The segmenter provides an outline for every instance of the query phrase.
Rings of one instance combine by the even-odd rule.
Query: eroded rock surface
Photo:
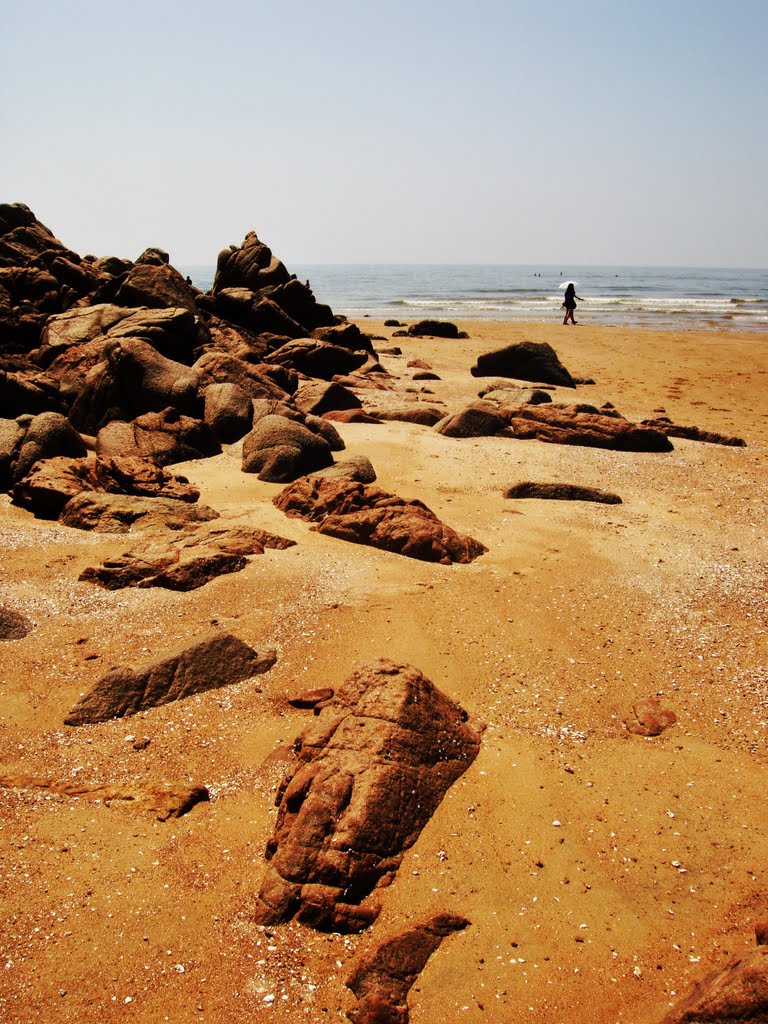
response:
[[[728,446],[745,447],[747,442],[742,438],[705,430],[695,426],[686,426],[673,423],[668,417],[660,416],[654,418],[643,420],[641,424],[660,430],[668,436]]]
[[[408,993],[429,959],[447,936],[470,925],[470,921],[458,915],[444,913],[435,916],[384,941],[357,965],[347,981],[347,985],[358,998],[358,1004],[346,1014],[353,1024],[408,1024],[410,1017],[407,1002]]]
[[[274,833],[265,852],[270,864],[256,902],[255,917],[258,923],[271,924],[295,918],[321,930],[359,931],[375,919],[380,907],[369,898],[375,888],[391,880],[406,850],[412,846],[455,780],[463,774],[479,752],[480,734],[461,707],[444,695],[419,670],[384,659],[361,666],[348,678],[296,742],[297,760],[295,770],[282,782],[277,799],[279,810]]]
[[[545,442],[639,452],[666,452],[672,450],[672,444],[663,432],[655,428],[634,423],[626,419],[614,410],[601,409],[585,404],[566,405],[554,403],[550,404],[526,405],[511,412],[505,419],[517,439],[537,439]]]
[[[348,477],[325,477],[318,474],[299,478],[274,498],[275,505],[288,515],[311,521],[318,532],[354,543],[365,544],[417,559],[445,564],[470,562],[488,550],[482,543],[467,535],[461,535],[441,521],[428,507],[418,500],[408,501],[370,484],[361,483]]]
[[[115,668],[100,679],[93,689],[76,704],[64,721],[72,726],[91,724],[129,715],[212,689],[236,683],[267,671],[275,664],[276,654],[272,650],[260,655],[241,640],[230,634],[213,634],[188,647],[177,650],[161,661],[137,670],[127,667]]]
[[[648,737],[659,735],[667,728],[677,722],[677,716],[672,710],[662,709],[660,702],[655,698],[643,698],[632,704],[632,712],[627,718],[625,723],[628,730],[634,734]]]
[[[696,985],[684,1000],[664,1017],[660,1024],[766,1024],[768,1020],[768,947],[760,947],[743,956],[733,958],[723,970],[713,972]]]

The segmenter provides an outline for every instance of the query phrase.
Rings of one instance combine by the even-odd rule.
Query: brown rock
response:
[[[655,736],[660,734],[667,728],[677,722],[677,715],[670,710],[663,710],[657,698],[643,698],[632,704],[632,713],[625,722],[628,731],[641,736]]]
[[[407,1001],[408,993],[429,959],[448,935],[466,928],[472,922],[458,915],[444,913],[435,916],[384,941],[358,963],[346,983],[358,998],[357,1005],[346,1015],[355,1024],[408,1024],[409,1016]]]
[[[0,605],[0,641],[10,641],[22,639],[33,630],[34,625],[30,619],[18,611],[6,605]]]
[[[174,408],[167,408],[158,412],[146,413],[129,422],[115,420],[100,429],[96,439],[96,452],[102,458],[132,457],[149,461],[162,468],[175,463],[213,456],[221,453],[221,445],[210,426],[199,419],[182,415]]]
[[[81,457],[85,456],[87,451],[84,441],[65,416],[54,412],[45,412],[34,416],[29,423],[19,446],[15,460],[11,467],[14,480],[21,480],[39,460],[60,456]]]
[[[379,907],[366,900],[377,886],[389,880],[454,781],[467,769],[479,751],[480,736],[463,711],[414,668],[383,659],[360,667],[353,673],[296,742],[297,760],[294,772],[282,782],[278,796],[278,819],[266,853],[270,863],[257,900],[255,915],[257,923],[269,924],[296,918],[320,930],[359,931],[375,918]]]
[[[214,634],[199,640],[194,645],[174,651],[164,660],[138,670],[127,667],[117,668],[106,674],[75,706],[65,720],[65,724],[75,726],[95,723],[129,715],[212,689],[236,683],[267,671],[275,664],[276,656],[272,650],[260,655],[241,640],[229,634]]]
[[[311,381],[305,384],[300,385],[294,396],[295,405],[302,413],[322,416],[331,411],[353,409],[358,409],[362,407],[360,400],[352,391],[335,382],[317,381]]]
[[[275,497],[274,503],[289,516],[296,516],[313,522],[318,532],[356,543],[366,544],[417,559],[445,564],[470,562],[488,549],[470,536],[462,536],[440,521],[435,514],[420,501],[408,501],[374,486],[358,482],[348,477],[332,478],[313,475],[301,477]]]
[[[299,338],[285,344],[265,358],[266,363],[274,363],[292,369],[309,377],[330,381],[337,375],[346,375],[360,368],[367,361],[368,355],[365,351],[353,351],[344,347],[313,339]]]
[[[504,492],[504,497],[512,499],[526,499],[533,498],[540,499],[589,501],[608,504],[617,504],[623,502],[619,496],[596,488],[578,485],[561,483],[539,483],[526,481],[513,485]]]
[[[661,1024],[766,1024],[768,1020],[768,948],[761,947],[745,955],[731,959],[724,969],[712,972],[694,987],[686,997],[663,1018]]]
[[[172,530],[177,530],[191,523],[200,523],[219,518],[219,513],[207,506],[177,499],[87,491],[82,491],[68,501],[58,519],[63,525],[78,529],[109,533],[127,533],[136,524],[142,527],[159,526]]]
[[[684,426],[673,423],[668,417],[661,416],[641,421],[643,425],[659,430],[668,436],[728,446],[745,447],[746,443],[741,437],[725,435],[715,432],[707,431],[695,426]]]
[[[436,431],[444,436],[458,438],[494,436],[500,433],[508,433],[506,421],[492,411],[474,407],[469,407],[456,414],[443,417],[434,427]]]
[[[300,709],[313,709],[321,704],[325,704],[333,698],[334,694],[334,690],[330,688],[316,688],[318,689],[308,690],[288,698],[288,703],[293,707]]]
[[[672,445],[664,433],[654,428],[633,423],[615,412],[585,404],[567,405],[553,404],[527,405],[513,411],[506,417],[507,423],[516,438],[525,440],[532,439],[553,443],[603,448],[622,451],[647,452],[666,452],[672,450]]]
[[[496,376],[573,388],[575,384],[569,372],[560,361],[554,349],[548,343],[520,342],[479,356],[476,363],[471,369],[472,375],[476,377]]]
[[[241,246],[232,246],[219,253],[213,289],[214,294],[224,289],[233,287],[246,288],[256,292],[267,286],[286,283],[291,278],[283,264],[274,257],[270,249],[260,241],[255,233],[251,231],[246,236]]]
[[[410,406],[383,408],[373,408],[368,411],[380,421],[395,421],[412,423],[430,427],[434,426],[445,418],[445,411],[434,406],[414,404]]]
[[[304,475],[332,465],[333,457],[329,443],[306,426],[284,416],[268,415],[254,423],[253,430],[243,439],[242,458],[242,468],[244,472],[255,472],[261,480],[285,483]]]
[[[466,333],[459,331],[456,325],[450,322],[445,322],[433,320],[423,320],[409,326],[407,330],[407,335],[413,337],[432,337],[456,339],[469,337]]]

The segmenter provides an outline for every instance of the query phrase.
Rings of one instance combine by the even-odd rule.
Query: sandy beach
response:
[[[0,600],[34,621],[29,637],[0,644],[0,895],[0,1018],[8,1024],[305,1021],[339,1020],[355,1001],[345,983],[358,959],[386,937],[437,912],[461,913],[472,924],[445,940],[416,980],[409,997],[411,1024],[529,1021],[533,1024],[656,1024],[693,982],[755,944],[754,924],[768,916],[766,595],[768,470],[768,347],[764,334],[658,331],[589,326],[578,326],[467,321],[467,340],[397,337],[379,322],[365,321],[394,390],[358,393],[366,404],[417,403],[458,411],[476,399],[482,382],[469,374],[477,355],[518,340],[548,341],[574,376],[595,382],[553,392],[554,401],[609,402],[633,422],[656,416],[746,440],[741,448],[674,438],[671,453],[634,453],[495,437],[454,439],[413,423],[337,423],[349,455],[370,457],[380,487],[406,498],[418,498],[453,528],[482,542],[489,551],[466,566],[428,563],[321,535],[272,505],[282,487],[243,473],[234,452],[175,466],[227,522],[257,526],[296,541],[194,591],[104,590],[77,579],[84,568],[120,554],[135,537],[74,530],[36,519],[0,495]],[[381,657],[414,666],[484,726],[479,756],[450,790],[381,898],[383,910],[372,928],[359,935],[322,934],[294,922],[264,929],[253,922],[253,903],[265,871],[264,851],[275,824],[275,792],[293,757],[292,742],[314,716],[287,703],[297,692],[340,685],[358,665]],[[258,650],[276,649],[276,666],[252,680],[102,724],[70,728],[62,723],[73,705],[113,666],[145,664],[184,642],[218,629],[234,633]],[[184,816],[162,822],[146,802],[113,795],[155,782],[203,784],[211,796]],[[574,483],[617,493],[622,504],[504,498],[504,490],[521,481]],[[655,738],[630,734],[624,723],[639,698],[654,698],[678,720]],[[438,380],[414,380],[413,359],[428,363]],[[87,790],[114,786],[112,799]]]

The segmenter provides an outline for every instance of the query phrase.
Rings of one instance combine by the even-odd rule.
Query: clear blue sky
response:
[[[161,245],[177,264],[214,263],[218,251],[254,229],[285,262],[463,262],[768,266],[768,0],[645,0],[641,3],[492,0],[348,0],[129,0],[0,0],[0,201],[24,201],[63,241],[79,252],[135,257],[148,245]]]

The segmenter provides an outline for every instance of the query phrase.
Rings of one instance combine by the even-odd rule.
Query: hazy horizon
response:
[[[768,134],[764,130],[768,74],[768,5],[757,0],[650,0],[640,8],[587,0],[577,6],[553,0],[544,8],[514,0],[425,0],[423,4],[296,0],[282,7],[257,0],[191,0],[110,5],[82,0],[75,5],[0,0],[0,132],[5,144],[0,169],[0,202],[23,202],[66,244],[81,253],[135,257],[148,246],[161,246],[176,265],[206,265],[253,229],[286,264],[598,265],[757,268],[768,267]]]

